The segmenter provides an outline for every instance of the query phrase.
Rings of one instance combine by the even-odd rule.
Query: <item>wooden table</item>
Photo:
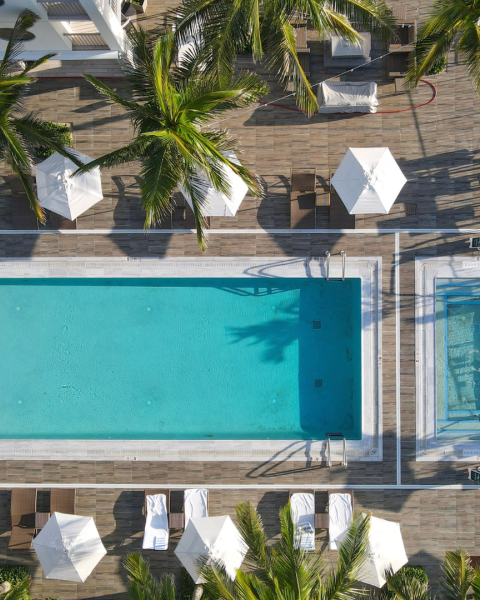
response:
[[[184,525],[184,514],[183,512],[181,513],[169,513],[169,527],[172,529],[183,529]]]
[[[35,529],[37,530],[41,530],[46,524],[50,518],[50,513],[48,512],[36,512],[35,515]]]
[[[327,513],[316,513],[315,516],[315,529],[329,529],[329,514]]]

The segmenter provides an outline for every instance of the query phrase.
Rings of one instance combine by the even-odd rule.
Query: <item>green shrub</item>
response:
[[[427,574],[424,568],[420,566],[412,565],[407,564],[401,568],[398,572],[399,574],[403,575],[406,580],[410,581],[415,578],[421,583],[428,584],[429,579]],[[390,600],[394,598],[395,594],[389,589],[386,583],[381,590],[381,596],[382,600]]]
[[[195,584],[192,578],[186,569],[182,568],[180,573],[179,596],[179,600],[191,600],[195,586]]]
[[[22,581],[25,577],[29,575],[27,566],[23,565],[0,565],[0,583],[7,581],[13,586]]]
[[[64,146],[72,146],[73,142],[69,127],[67,125],[56,123],[51,121],[47,121],[43,123],[48,130],[56,132],[56,141],[60,144]],[[45,159],[52,155],[55,151],[48,147],[44,146],[40,146],[35,149],[35,156],[40,159]]]
[[[445,70],[447,62],[447,58],[448,57],[444,56],[434,64],[432,68],[426,75],[434,75],[442,72]]]

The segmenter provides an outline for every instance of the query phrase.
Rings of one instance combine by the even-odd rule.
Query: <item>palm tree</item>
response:
[[[175,600],[175,585],[173,576],[169,574],[163,575],[160,580],[155,579],[151,573],[149,565],[144,560],[140,553],[128,555],[124,562],[124,566],[128,574],[128,581],[127,594],[130,600]]]
[[[479,33],[480,13],[480,4],[475,0],[436,0],[433,4],[428,18],[418,31],[418,39],[406,78],[407,83],[412,88],[416,86],[422,76],[429,73],[448,53],[455,43],[455,49],[464,63],[478,93],[480,94],[480,37]]]
[[[369,517],[354,519],[340,548],[336,569],[326,572],[322,552],[318,551],[308,552],[299,549],[289,504],[280,511],[281,531],[280,539],[272,545],[268,545],[261,520],[252,504],[248,502],[237,506],[238,526],[249,548],[245,561],[251,572],[238,571],[235,582],[231,582],[221,566],[203,561],[199,571],[205,581],[204,587],[209,597],[224,600],[351,600],[364,595],[363,590],[358,588],[357,576],[364,563],[368,541]]]
[[[251,48],[253,59],[257,62],[267,55],[269,68],[278,74],[285,84],[291,77],[295,85],[297,104],[311,116],[318,108],[317,99],[300,64],[295,45],[295,21],[304,18],[310,19],[322,40],[324,36],[336,35],[357,43],[362,40],[354,26],[379,34],[385,39],[390,38],[396,24],[392,12],[382,0],[186,0],[171,13],[171,18],[175,25],[176,34],[181,41],[201,31],[207,68],[221,72],[229,72],[233,67],[236,54],[243,52],[246,48]]]
[[[29,600],[29,590],[31,583],[31,579],[29,575],[26,575],[23,579],[19,580],[16,584],[12,585],[9,590],[5,593],[1,594],[1,600]]]
[[[170,30],[159,35],[140,29],[131,28],[128,34],[133,56],[124,66],[132,99],[125,99],[109,87],[91,75],[84,76],[99,92],[124,109],[131,120],[136,133],[134,141],[89,163],[76,172],[84,172],[96,166],[110,167],[138,159],[142,162],[140,174],[142,204],[146,214],[145,227],[151,227],[172,209],[172,192],[181,184],[192,198],[198,241],[203,251],[206,247],[205,222],[202,210],[207,191],[198,174],[204,174],[214,188],[228,195],[230,190],[223,168],[229,167],[242,178],[253,195],[260,196],[261,190],[258,181],[246,168],[231,162],[221,152],[234,149],[235,143],[226,130],[203,129],[231,109],[249,106],[269,90],[255,74],[243,73],[236,77],[202,73],[199,53],[193,50],[183,58],[180,65],[174,66],[177,52],[176,40]]]
[[[31,156],[32,150],[40,146],[46,146],[55,150],[68,157],[77,165],[81,165],[77,158],[58,142],[58,133],[49,129],[47,124],[32,113],[25,113],[22,109],[22,99],[27,85],[36,80],[28,74],[31,70],[47,61],[56,54],[49,54],[27,64],[17,61],[23,47],[22,41],[26,31],[34,25],[39,18],[36,14],[28,10],[24,10],[20,13],[14,26],[3,57],[0,63],[0,159],[5,160],[12,170],[21,180],[31,207],[42,222],[44,221],[43,211],[38,202],[34,187]]]

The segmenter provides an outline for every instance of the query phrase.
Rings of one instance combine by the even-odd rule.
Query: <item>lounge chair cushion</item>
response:
[[[147,511],[145,529],[142,548],[147,549],[166,550],[168,547],[169,534],[168,521],[168,516],[166,502],[166,496],[161,494],[147,496]]]
[[[325,82],[321,83],[318,89],[319,113],[353,113],[357,112],[376,113],[378,105],[377,96],[377,85],[373,82]]]
[[[184,492],[185,529],[186,528],[190,519],[208,517],[208,489],[189,489]]]
[[[337,493],[339,494],[330,494],[329,499],[329,546],[330,550],[337,550],[352,521],[353,515],[351,496],[350,494]]]
[[[307,493],[293,493],[290,499],[292,521],[293,521],[298,537],[297,546],[304,550],[311,551],[315,549],[315,525],[314,520],[315,506],[314,495]]]

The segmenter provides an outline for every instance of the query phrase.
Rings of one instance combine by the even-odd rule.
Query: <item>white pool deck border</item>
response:
[[[445,257],[427,258],[417,257],[415,261],[415,293],[416,387],[416,426],[417,431],[416,452],[418,461],[457,461],[472,462],[480,460],[480,441],[439,441],[436,436],[436,401],[435,330],[435,289],[437,277],[446,278],[480,278],[480,257],[460,257]]]
[[[0,440],[0,460],[87,460],[166,461],[302,461],[321,462],[326,460],[324,440],[297,441],[267,440],[83,440]],[[293,258],[256,257],[172,258],[71,258],[0,258],[0,278],[39,278],[188,277],[233,277],[270,278],[294,277],[305,278],[326,276],[326,267],[324,258],[297,257]],[[362,316],[362,440],[346,442],[348,461],[379,461],[383,460],[382,389],[382,261],[381,257],[347,257],[345,278],[361,278]],[[330,265],[330,279],[341,278],[341,259],[332,257]],[[332,444],[332,459],[338,461],[341,457],[341,444]]]

